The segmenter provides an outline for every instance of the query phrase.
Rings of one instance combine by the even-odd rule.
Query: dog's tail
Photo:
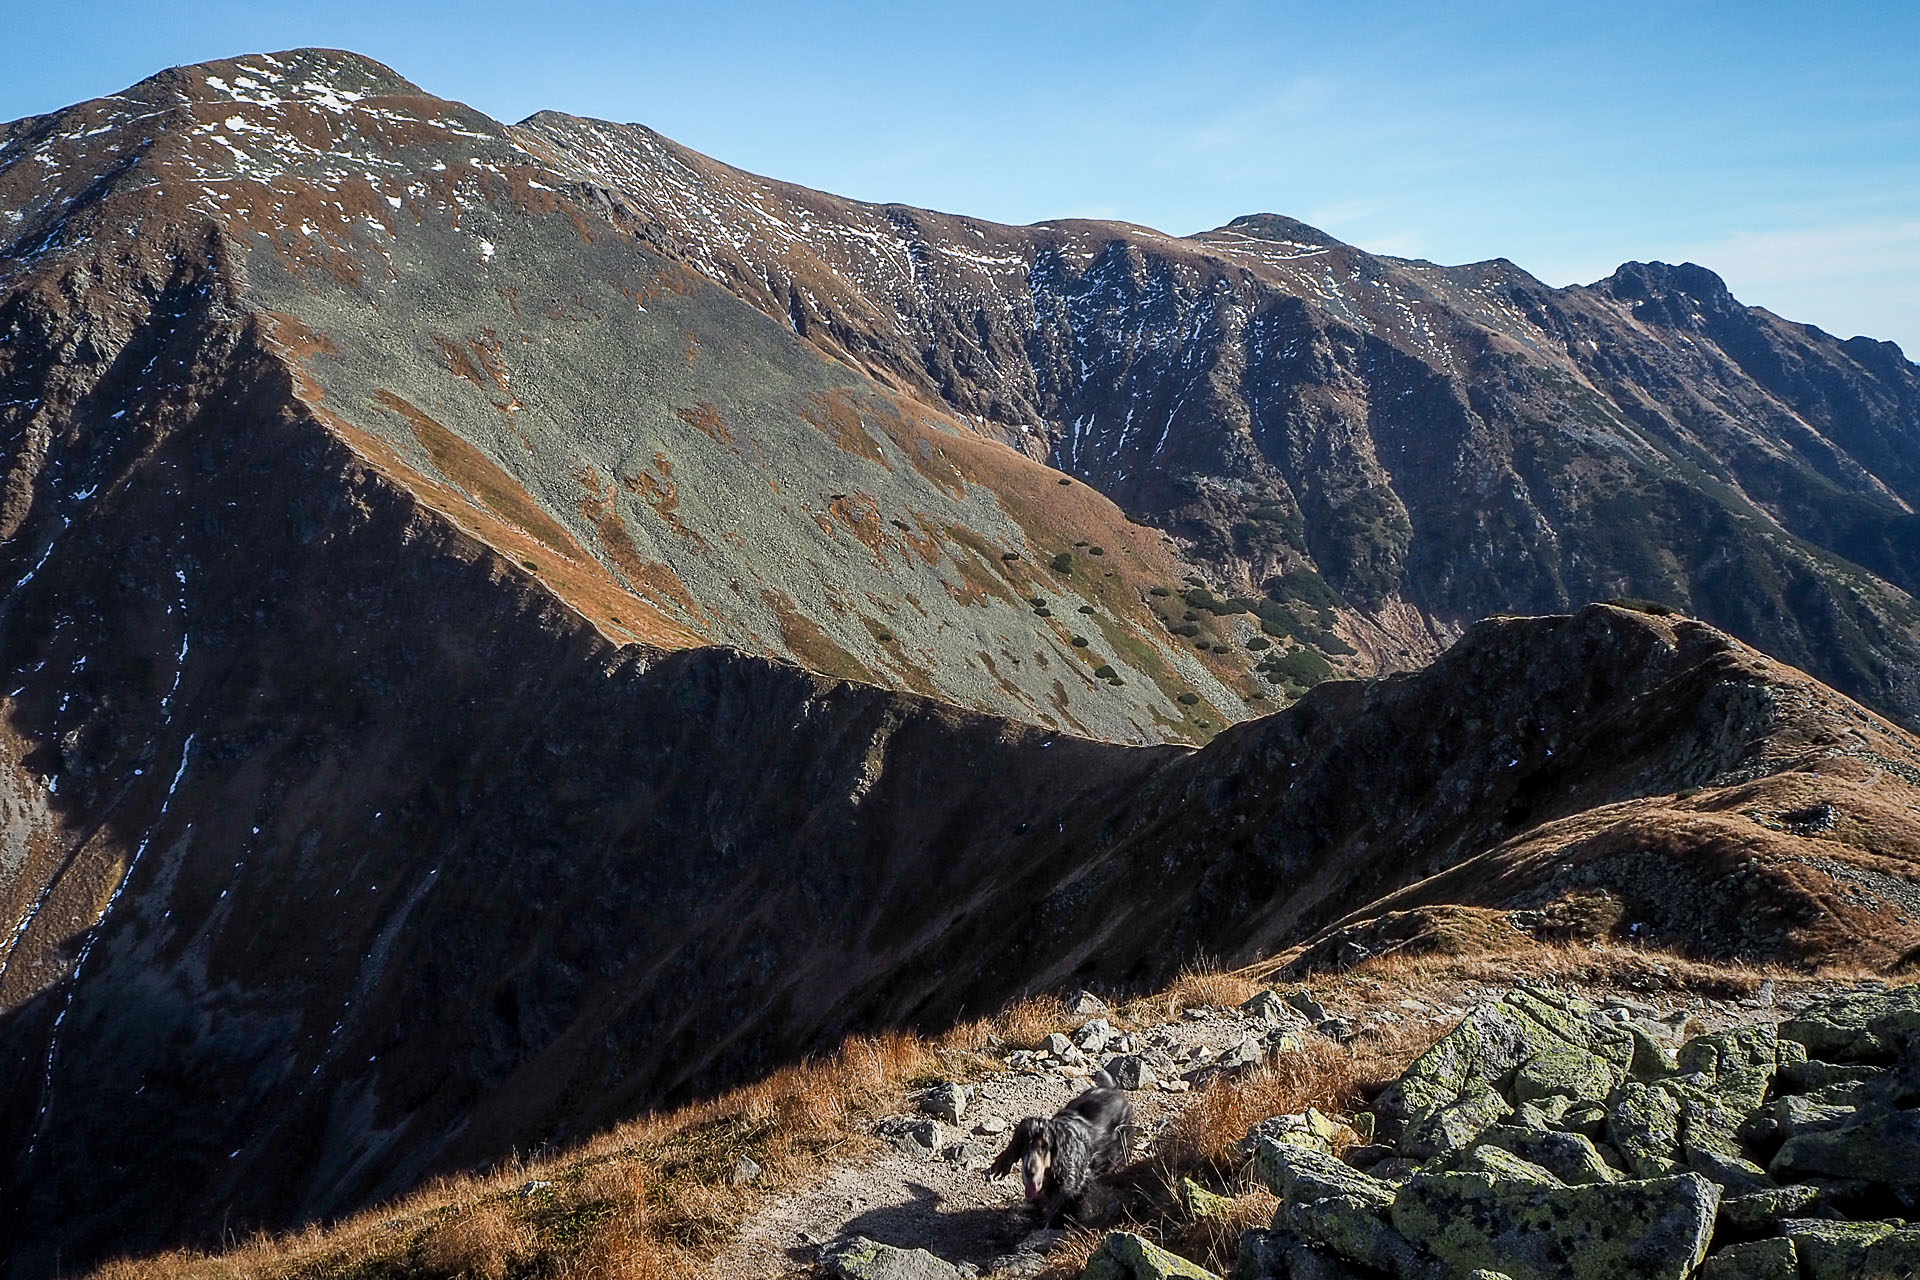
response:
[[[1118,1087],[1114,1077],[1104,1068],[1096,1068],[1091,1077],[1091,1082],[1095,1087],[1105,1089],[1113,1089]]]

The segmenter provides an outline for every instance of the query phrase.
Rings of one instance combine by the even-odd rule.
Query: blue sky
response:
[[[1366,3],[895,3],[468,3],[442,6],[312,0],[298,4],[0,0],[0,118],[14,118],[116,90],[166,65],[313,44],[352,48],[382,60],[427,89],[512,121],[543,107],[647,124],[731,164],[863,199],[895,200],[1016,223],[1070,215],[1114,217],[1187,234],[1253,211],[1287,212],[1370,249],[1453,262],[1505,255],[1554,284],[1598,279],[1624,259],[1694,260],[1722,272],[1741,299],[1840,333],[1892,338],[1920,356],[1920,0],[1865,2]]]

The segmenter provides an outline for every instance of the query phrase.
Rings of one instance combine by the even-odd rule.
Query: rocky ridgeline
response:
[[[1521,988],[1477,1009],[1387,1088],[1352,1128],[1313,1114],[1266,1121],[1246,1141],[1259,1175],[1284,1202],[1270,1229],[1244,1235],[1235,1280],[1392,1276],[1400,1280],[1643,1277],[1647,1280],[1853,1280],[1920,1273],[1920,1228],[1908,1228],[1920,1180],[1920,986],[1835,996],[1779,1024],[1737,1026],[1681,1042],[1674,1026],[1537,988]],[[1105,1240],[1084,1273],[1086,1280],[1126,1280],[1210,1274],[1132,1234],[1116,1233]]]

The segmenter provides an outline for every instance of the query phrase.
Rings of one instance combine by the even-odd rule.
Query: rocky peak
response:
[[[1626,262],[1607,278],[1592,287],[1616,298],[1635,304],[1636,314],[1653,311],[1672,323],[1684,325],[1689,317],[1700,314],[1721,316],[1744,310],[1718,274],[1692,262],[1675,265],[1657,262]]]
[[[1331,235],[1296,219],[1276,213],[1257,213],[1235,217],[1226,226],[1202,235],[1213,236],[1229,233],[1248,238],[1307,248],[1325,248],[1342,247],[1344,243]]]

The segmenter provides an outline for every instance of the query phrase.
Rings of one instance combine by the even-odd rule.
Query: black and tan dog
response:
[[[1007,1177],[1017,1162],[1021,1167],[1026,1199],[1037,1208],[1045,1227],[1055,1227],[1079,1209],[1081,1199],[1092,1182],[1126,1163],[1131,1153],[1134,1128],[1130,1102],[1103,1070],[1095,1076],[1095,1086],[1072,1100],[1051,1119],[1027,1116],[1014,1129],[1010,1143],[988,1169],[989,1178]]]

